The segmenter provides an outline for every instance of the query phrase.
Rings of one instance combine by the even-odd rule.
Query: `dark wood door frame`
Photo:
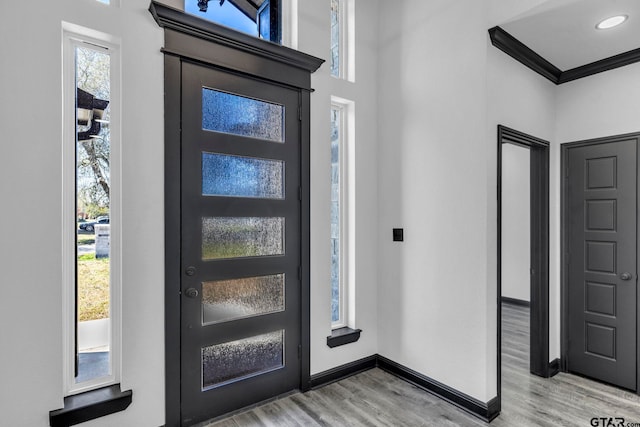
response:
[[[502,145],[507,143],[519,146],[530,150],[530,198],[531,256],[530,367],[531,373],[543,377],[548,377],[553,373],[549,361],[549,142],[498,124],[498,137],[497,141],[498,155],[497,170],[498,174],[497,199],[498,210],[497,215],[497,302],[498,364],[497,368],[498,376],[497,390],[499,399],[501,395],[501,295],[502,285],[501,280],[502,230]]]
[[[310,388],[310,141],[310,112],[311,74],[317,70],[324,60],[281,46],[255,38],[188,14],[152,0],[149,10],[158,24],[164,28],[164,33],[165,115],[164,165],[165,169],[165,314],[165,426],[170,427],[181,426],[180,363],[180,287],[182,274],[181,267],[181,202],[181,85],[183,61],[195,62],[276,85],[281,85],[298,91],[299,95],[301,188],[300,192],[301,214],[300,223],[301,257],[301,357],[300,390],[305,391]]]
[[[561,196],[561,358],[560,367],[563,372],[568,372],[568,361],[567,357],[569,336],[568,329],[568,271],[566,249],[569,243],[567,234],[569,213],[567,208],[568,180],[568,151],[572,148],[615,142],[624,140],[635,139],[638,145],[637,154],[637,168],[640,169],[640,132],[565,143],[561,144],[561,171],[562,175]],[[637,316],[636,359],[636,393],[640,395],[640,316]],[[640,228],[638,228],[636,239],[637,265],[640,266]],[[637,196],[640,201],[640,178],[636,172],[637,180]],[[636,206],[636,222],[640,225],[640,210]],[[636,305],[640,308],[640,292],[636,292]]]

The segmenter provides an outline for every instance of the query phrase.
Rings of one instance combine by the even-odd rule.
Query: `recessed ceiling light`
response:
[[[615,27],[623,23],[628,19],[628,15],[619,15],[611,17],[610,17],[599,22],[596,26],[597,29],[607,29]]]

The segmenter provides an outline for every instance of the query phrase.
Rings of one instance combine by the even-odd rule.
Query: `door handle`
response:
[[[629,273],[627,272],[620,274],[620,279],[626,281],[630,280],[632,277],[633,276]]]
[[[194,288],[189,288],[185,291],[185,295],[190,298],[196,298],[199,294],[198,290]]]

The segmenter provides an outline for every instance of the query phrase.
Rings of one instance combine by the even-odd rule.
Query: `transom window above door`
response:
[[[185,0],[185,12],[250,35],[279,44],[283,43],[282,38],[281,0]]]

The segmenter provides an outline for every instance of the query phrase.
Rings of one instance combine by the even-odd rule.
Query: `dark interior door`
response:
[[[567,198],[569,266],[568,275],[568,365],[568,370],[629,389],[636,390],[636,299],[637,267],[636,263],[637,209],[637,148],[635,138],[593,145],[579,146],[568,150]]]
[[[182,259],[181,336],[181,405],[182,423],[186,425],[217,416],[300,387],[300,362],[301,324],[299,267],[301,262],[300,217],[300,150],[299,93],[295,90],[211,68],[184,62],[182,71],[181,248]]]

